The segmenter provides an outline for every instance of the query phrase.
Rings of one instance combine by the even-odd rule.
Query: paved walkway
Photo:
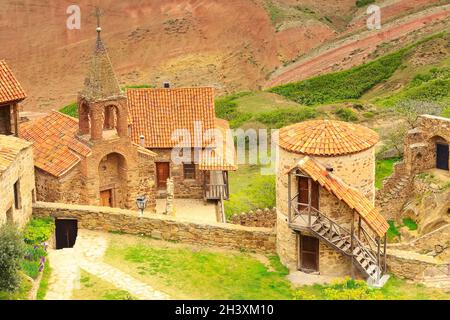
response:
[[[175,216],[189,221],[198,222],[217,222],[216,211],[216,205],[212,202],[205,203],[203,200],[189,199],[174,199]],[[156,199],[156,209],[157,213],[161,214],[165,212],[166,208],[166,199]]]
[[[79,288],[80,282],[80,268],[96,276],[105,281],[109,282],[118,288],[126,291],[136,298],[143,300],[158,300],[169,299],[169,296],[162,292],[155,290],[150,286],[115,268],[103,262],[103,257],[108,245],[107,235],[97,232],[85,230],[79,230],[78,236],[74,248],[58,250],[51,250],[49,253],[49,259],[52,270],[51,276],[49,282],[49,288],[45,298],[47,300],[71,300],[73,290]]]

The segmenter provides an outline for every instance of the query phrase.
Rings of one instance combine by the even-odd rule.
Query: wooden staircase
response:
[[[381,242],[374,239],[361,225],[357,232],[348,230],[344,227],[321,212],[313,207],[306,204],[301,204],[297,202],[297,196],[292,199],[290,209],[292,215],[289,222],[290,228],[301,231],[306,229],[314,236],[322,240],[326,245],[350,258],[354,266],[366,277],[369,284],[375,286],[382,286],[389,276],[385,275],[386,268],[384,256],[380,249]],[[383,266],[380,261],[384,262]]]
[[[312,233],[323,240],[328,245],[334,249],[352,258],[354,265],[365,275],[372,280],[376,282],[380,279],[382,273],[379,264],[378,266],[376,255],[360,240],[355,236],[353,236],[353,245],[352,242],[352,238],[351,233],[328,218],[319,216],[311,225],[310,229]],[[351,249],[353,246],[353,253]]]

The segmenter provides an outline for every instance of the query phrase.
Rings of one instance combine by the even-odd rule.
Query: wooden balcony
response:
[[[228,200],[229,198],[228,186],[225,184],[207,184],[205,187],[205,199],[208,200]]]

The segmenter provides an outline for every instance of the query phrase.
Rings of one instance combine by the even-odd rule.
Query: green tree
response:
[[[17,291],[20,286],[20,277],[19,273],[20,267],[20,262],[24,255],[24,243],[21,235],[15,226],[7,224],[0,227],[0,291],[13,292]]]

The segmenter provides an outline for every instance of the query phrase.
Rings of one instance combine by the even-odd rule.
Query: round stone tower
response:
[[[278,158],[276,191],[277,195],[277,250],[281,260],[285,264],[293,269],[296,265],[299,270],[299,249],[300,243],[298,230],[293,230],[289,225],[289,206],[292,205],[292,200],[288,199],[290,193],[291,199],[296,194],[300,195],[302,187],[297,175],[289,181],[290,171],[303,159],[312,159],[324,168],[324,175],[328,173],[344,184],[358,191],[373,203],[375,198],[375,146],[379,139],[378,134],[371,129],[355,124],[331,120],[311,120],[285,127],[280,129],[278,137]],[[317,209],[349,228],[353,216],[352,208],[346,208],[336,196],[330,194],[330,190],[318,186],[315,197]],[[347,274],[344,269],[339,272],[335,262],[342,258],[335,256],[333,263],[326,261],[330,269],[336,269],[329,274]],[[324,248],[320,240],[320,260],[330,249]],[[327,274],[323,261],[320,273]],[[311,191],[309,191],[310,202],[311,204]],[[305,197],[308,199],[308,190]],[[308,181],[305,186],[308,188]]]

